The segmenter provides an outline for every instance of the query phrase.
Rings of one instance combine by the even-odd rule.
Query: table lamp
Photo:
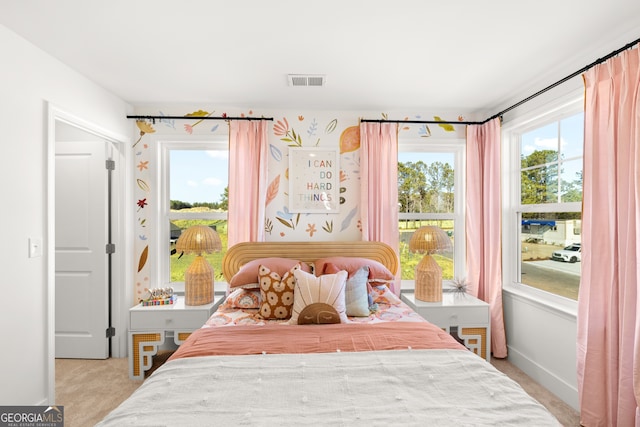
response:
[[[195,259],[185,272],[185,305],[204,305],[212,302],[214,298],[214,271],[212,267],[201,254],[204,252],[209,253],[221,251],[222,247],[221,241],[218,235],[212,228],[202,225],[198,225],[187,228],[179,237],[176,243],[176,252],[187,254],[196,253]]]
[[[437,302],[442,301],[442,269],[430,254],[447,251],[452,249],[452,244],[450,239],[447,235],[441,228],[434,226],[423,226],[413,233],[409,243],[409,250],[414,253],[424,253],[425,255],[415,268],[415,298],[423,301],[432,302]]]

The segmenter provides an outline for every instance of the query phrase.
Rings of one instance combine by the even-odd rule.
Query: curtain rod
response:
[[[273,117],[232,117],[228,116],[224,117],[220,116],[162,116],[140,115],[126,115],[127,119],[146,120],[152,120],[153,124],[157,120],[222,120],[262,120],[273,121]]]
[[[465,125],[484,124],[498,117],[502,116],[506,113],[535,98],[565,82],[585,72],[591,68],[602,63],[626,50],[630,49],[637,44],[640,43],[640,38],[635,40],[612,52],[605,56],[596,60],[590,64],[552,84],[524,99],[482,121],[478,122],[448,121],[412,121],[375,119],[361,119],[361,122],[395,123],[407,123],[430,124],[451,124],[449,125],[461,124]]]
[[[372,122],[377,123],[393,123],[416,124],[458,124],[467,125],[482,124],[485,122],[467,121],[448,121],[442,120],[438,121],[434,120],[403,120],[381,119],[360,119],[360,122],[368,123]]]

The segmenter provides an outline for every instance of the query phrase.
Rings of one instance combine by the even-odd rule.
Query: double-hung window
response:
[[[508,209],[505,218],[507,239],[504,252],[505,284],[531,290],[538,295],[550,294],[572,300],[577,300],[580,279],[581,251],[581,226],[583,143],[584,116],[582,106],[582,99],[576,99],[533,118],[516,121],[505,130],[504,147],[508,155],[507,177],[513,178],[505,182]]]
[[[445,231],[452,241],[453,251],[434,254],[433,257],[443,270],[443,280],[461,278],[465,275],[464,256],[465,240],[464,223],[464,139],[439,143],[426,140],[414,141],[405,141],[401,139],[399,143],[398,162],[398,180],[400,257],[403,281],[414,279],[415,267],[424,255],[410,252],[409,243],[412,233],[422,226],[430,225],[439,227]]]
[[[227,247],[228,189],[228,147],[226,139],[218,141],[160,142],[161,183],[160,212],[160,275],[162,283],[176,284],[184,281],[184,272],[193,260],[194,255],[177,253],[175,247],[176,242],[182,232],[192,225],[205,225],[214,229],[221,238],[222,252],[203,255],[214,269],[216,282],[223,281],[222,270],[222,260]]]

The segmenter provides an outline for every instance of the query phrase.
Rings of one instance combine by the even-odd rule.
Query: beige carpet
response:
[[[135,391],[142,381],[129,380],[127,358],[113,358],[104,360],[56,359],[56,404],[64,406],[65,418],[65,427],[82,427],[93,426]],[[517,368],[505,360],[493,359],[494,366],[519,383],[524,389],[552,412],[565,427],[576,427],[580,425],[578,413],[555,396],[539,385]],[[153,361],[156,366],[165,360],[167,355],[162,356]]]

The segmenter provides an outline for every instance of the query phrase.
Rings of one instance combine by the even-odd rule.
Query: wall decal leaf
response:
[[[280,149],[271,144],[270,147],[270,152],[273,158],[277,161],[281,161],[282,157],[282,153]]]
[[[148,192],[150,191],[150,187],[149,186],[145,181],[141,179],[137,179],[137,184],[139,188],[146,192]]]
[[[360,130],[359,126],[352,126],[343,130],[340,136],[340,154],[352,152],[360,148]]]
[[[294,228],[292,224],[285,220],[279,217],[276,217],[276,219],[284,225],[288,227],[293,229]]]
[[[354,207],[344,219],[341,225],[341,230],[339,231],[343,231],[349,227],[351,222],[353,219],[357,211],[357,207]]]
[[[267,193],[266,198],[265,205],[267,205],[276,197],[279,190],[280,176],[281,175],[277,175],[269,185],[267,189]]]
[[[431,132],[429,127],[425,124],[418,129],[418,135],[422,137],[429,137],[431,136]]]
[[[310,136],[310,137],[315,135],[317,130],[317,122],[315,118],[314,118],[307,131],[308,136]]]
[[[333,119],[326,127],[325,129],[325,133],[329,134],[333,132],[336,129],[338,121],[337,119]]]
[[[455,129],[453,125],[446,123],[442,124],[438,124],[438,126],[442,127],[445,131],[449,132],[453,132]],[[434,120],[439,121],[444,121],[438,116],[434,116]]]
[[[208,112],[200,109],[201,110],[193,111],[195,112],[185,114],[185,117],[205,117],[211,114],[211,113]]]
[[[149,247],[147,244],[143,250],[140,256],[139,261],[138,268],[138,272],[140,272],[146,264],[148,256],[148,251]]]

